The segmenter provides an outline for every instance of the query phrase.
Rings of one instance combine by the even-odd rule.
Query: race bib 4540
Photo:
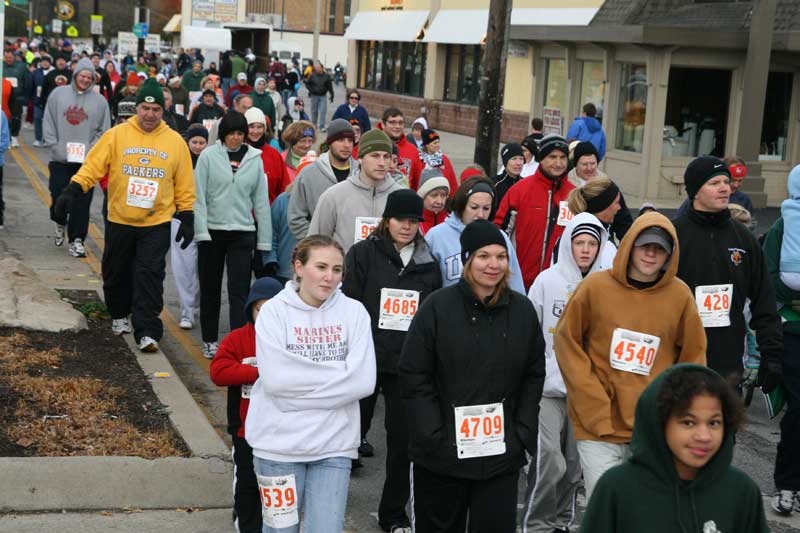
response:
[[[613,333],[609,356],[611,367],[618,370],[648,376],[651,372],[661,339],[656,336],[620,328],[616,328]]]

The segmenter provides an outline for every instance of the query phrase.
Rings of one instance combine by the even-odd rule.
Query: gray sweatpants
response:
[[[538,441],[536,448],[536,454],[531,460],[528,471],[526,497],[522,526],[523,532],[550,533],[555,529],[567,529],[576,520],[576,497],[581,479],[581,467],[572,427],[568,417],[566,398],[541,397],[540,405]]]

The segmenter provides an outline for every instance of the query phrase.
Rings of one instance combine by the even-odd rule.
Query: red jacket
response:
[[[234,79],[234,84],[230,86],[225,96],[225,101],[228,107],[232,107],[233,103],[234,93],[248,94],[252,92],[254,88],[248,84],[244,86],[239,85]]]
[[[415,161],[419,162],[419,152],[416,146],[408,141],[404,134],[396,143],[398,150],[398,169],[406,178],[410,178],[411,167]]]
[[[249,322],[247,324],[230,332],[221,342],[209,368],[210,376],[215,384],[221,386],[229,386],[250,385],[254,383],[258,377],[258,368],[241,362],[247,357],[256,357],[255,329],[253,323]],[[244,438],[245,421],[249,405],[249,398],[238,398],[241,424],[238,430],[238,436]],[[233,399],[229,398],[229,404]]]
[[[565,228],[557,224],[560,202],[566,202],[569,192],[576,187],[567,180],[566,175],[555,181],[543,176],[540,166],[534,174],[522,180],[510,188],[500,203],[494,222],[503,229],[508,230],[515,245],[526,290],[531,286],[540,272],[549,267],[554,247]],[[512,209],[517,211],[513,229],[509,230],[508,225]]]
[[[444,154],[442,165],[439,167],[444,177],[448,179],[450,190],[448,195],[453,198],[458,187],[458,182],[453,168],[449,158]],[[412,162],[409,178],[409,188],[415,191],[417,191],[419,187],[419,182],[422,171],[425,169],[425,165],[418,155]]]
[[[285,164],[281,153],[269,145],[265,144],[259,149],[262,151],[261,156],[268,183],[269,201],[271,205],[277,196],[282,193],[291,182],[291,180],[287,166]]]
[[[432,228],[441,223],[446,219],[449,214],[445,208],[437,214],[430,210],[424,209],[423,212],[423,221],[419,224],[420,232],[423,236]]]

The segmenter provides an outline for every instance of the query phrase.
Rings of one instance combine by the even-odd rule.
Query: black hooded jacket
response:
[[[732,219],[727,209],[719,213],[700,212],[690,206],[685,213],[673,220],[680,246],[680,261],[677,276],[686,283],[694,295],[696,286],[727,284],[733,284],[733,296],[730,307],[730,327],[705,327],[708,342],[707,365],[723,376],[738,378],[742,373],[742,358],[746,328],[744,316],[745,301],[749,298],[752,317],[749,325],[756,333],[758,346],[763,358],[773,358],[780,360],[783,349],[781,323],[777,311],[773,288],[762,250],[754,236],[740,223]]]
[[[545,378],[545,346],[535,309],[527,298],[509,289],[503,292],[497,304],[489,305],[478,298],[463,277],[457,284],[436,291],[420,306],[407,335],[398,367],[401,394],[409,421],[409,451],[411,459],[431,471],[453,477],[476,480],[487,479],[515,471],[526,463],[525,450],[534,455],[537,441],[539,406]],[[503,404],[505,454],[458,459],[456,442],[455,407],[485,405],[499,402]]]
[[[347,253],[345,273],[342,290],[345,295],[362,302],[370,315],[378,372],[397,373],[397,366],[406,332],[379,328],[381,289],[388,288],[419,291],[419,305],[434,291],[442,287],[442,279],[438,263],[433,257],[425,240],[421,237],[417,238],[414,252],[408,265],[404,267],[401,258],[392,241],[388,235],[381,236],[374,233],[366,239],[353,245]]]
[[[643,392],[636,406],[635,422],[631,446],[632,458],[623,464],[607,471],[598,481],[582,520],[581,533],[702,533],[712,520],[720,533],[765,533],[769,531],[765,517],[760,489],[747,475],[731,465],[734,443],[734,431],[726,429],[720,449],[698,473],[694,480],[681,480],[678,475],[658,412],[657,398],[665,377],[679,368],[695,368],[710,372],[707,368],[696,365],[680,364],[664,371]]]

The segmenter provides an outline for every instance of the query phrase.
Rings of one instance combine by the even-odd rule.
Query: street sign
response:
[[[67,0],[59,0],[57,6],[56,11],[59,19],[64,20],[71,20],[75,17],[76,11],[75,7],[73,3]]]
[[[546,107],[543,110],[543,134],[549,134],[562,135],[562,117],[560,108]]]
[[[91,20],[90,33],[93,35],[103,35],[103,15],[91,15]]]
[[[72,37],[73,38],[78,37],[79,33],[77,27],[73,25],[71,25],[67,27],[66,32],[65,32],[68,37]]]
[[[53,33],[62,33],[62,24],[63,24],[62,20],[58,19],[53,19],[52,22],[52,29]]]
[[[41,25],[37,24],[33,27],[33,28],[34,33],[39,35],[43,33],[43,28]]]
[[[149,31],[149,24],[142,22],[136,22],[133,27],[133,33],[140,39],[146,39]]]

